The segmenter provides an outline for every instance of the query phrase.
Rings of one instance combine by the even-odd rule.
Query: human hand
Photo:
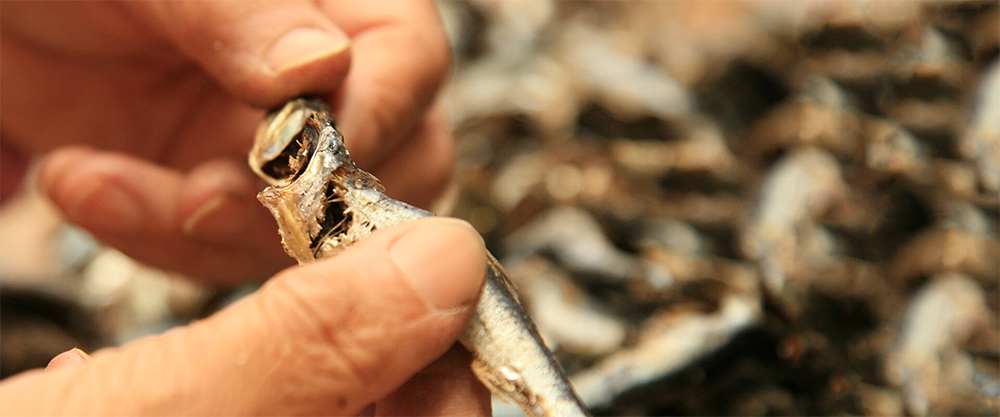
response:
[[[441,115],[430,108],[449,65],[447,42],[431,2],[290,1],[274,2],[157,1],[153,2],[1,2],[0,57],[4,63],[0,87],[5,181],[11,177],[9,155],[35,155],[52,152],[41,164],[38,184],[68,219],[138,260],[224,284],[265,277],[292,263],[280,248],[274,222],[254,198],[262,186],[246,169],[245,157],[264,110],[307,92],[329,99],[355,161],[384,181],[390,196],[424,206],[447,184],[453,156],[451,139]]]
[[[324,414],[354,415],[374,405],[374,415],[490,415],[490,394],[471,373],[469,353],[453,344],[470,317],[485,276],[486,255],[482,239],[467,223],[441,218],[430,218],[379,230],[336,257],[284,271],[268,281],[262,289],[206,320],[119,348],[98,351],[87,363],[75,352],[67,352],[51,364],[48,371],[30,371],[0,382],[0,415],[220,415],[253,414],[259,415]]]

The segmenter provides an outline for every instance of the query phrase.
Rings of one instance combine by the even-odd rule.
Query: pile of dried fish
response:
[[[995,2],[892,3],[888,2],[448,2],[439,3],[454,44],[458,67],[446,97],[461,152],[456,183],[441,210],[474,223],[511,274],[543,337],[561,360],[583,401],[598,414],[995,415],[1000,411],[1000,246],[998,242],[1000,171],[1000,67],[997,61],[1000,10]]]
[[[445,95],[460,148],[456,181],[437,212],[467,219],[477,227],[516,282],[522,301],[588,407],[598,415],[997,415],[1000,411],[1000,210],[1000,8],[996,2],[696,2],[584,2],[468,0],[439,2],[457,57],[454,78]],[[176,280],[134,265],[118,253],[75,238],[57,237],[72,255],[63,254],[66,283],[24,278],[25,286],[71,288],[71,295],[12,289],[13,276],[33,276],[4,261],[2,370],[42,365],[71,338],[86,346],[118,341],[208,312],[224,298],[199,288],[177,287]],[[18,220],[3,220],[19,212],[8,205],[0,223],[38,225],[32,208]],[[66,319],[96,312],[96,324]],[[499,414],[519,412],[497,403]],[[17,246],[34,246],[19,233]],[[46,237],[61,226],[49,221]]]

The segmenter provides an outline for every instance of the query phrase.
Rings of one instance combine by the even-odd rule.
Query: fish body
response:
[[[357,168],[352,160],[325,104],[315,99],[300,97],[268,116],[259,129],[249,160],[252,169],[271,184],[257,196],[276,218],[285,250],[301,264],[334,255],[377,229],[432,216],[429,212],[388,197],[375,177]],[[552,354],[544,345],[533,323],[519,302],[510,279],[493,255],[488,255],[487,276],[474,315],[460,337],[460,342],[473,353],[472,369],[481,381],[496,395],[519,406],[528,416],[585,416],[587,412]]]

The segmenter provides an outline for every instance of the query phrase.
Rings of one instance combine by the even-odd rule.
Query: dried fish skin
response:
[[[272,184],[259,194],[259,199],[275,217],[286,251],[300,263],[335,255],[379,228],[427,217],[434,214],[387,197],[377,179],[356,167],[333,123],[329,108],[318,99],[302,98],[291,101],[264,121],[249,159],[257,173]],[[530,416],[583,416],[587,413],[551,353],[545,346],[529,317],[519,303],[509,277],[492,255],[487,255],[486,279],[472,318],[458,340],[473,353],[472,370],[486,386],[497,395],[515,403]],[[292,151],[274,151],[283,144]]]

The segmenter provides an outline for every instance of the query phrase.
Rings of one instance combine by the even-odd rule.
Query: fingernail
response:
[[[300,28],[288,32],[272,44],[264,56],[264,60],[270,69],[279,74],[308,64],[316,61],[342,52],[348,48],[350,41],[348,37],[341,32],[333,32],[317,28]]]
[[[62,353],[54,357],[48,364],[45,369],[47,371],[71,365],[87,363],[90,361],[90,356],[81,349],[75,347],[72,349]]]
[[[485,254],[485,246],[482,238],[468,223],[454,219],[436,218],[423,221],[424,224],[408,232],[393,244],[390,249],[390,255],[397,267],[411,282],[432,310],[448,310],[457,308],[468,304],[478,296],[485,276],[486,261]]]
[[[142,213],[138,204],[133,197],[127,194],[120,186],[105,182],[96,182],[80,192],[73,203],[69,205],[67,212],[71,221],[81,226],[107,232],[119,234],[135,234],[140,230],[142,219]]]
[[[185,235],[205,239],[231,239],[235,236],[239,236],[245,231],[249,229],[245,216],[240,215],[240,204],[234,197],[227,195],[220,195],[213,198],[195,210],[182,224],[182,230]]]

